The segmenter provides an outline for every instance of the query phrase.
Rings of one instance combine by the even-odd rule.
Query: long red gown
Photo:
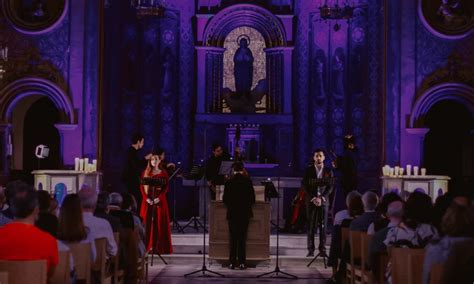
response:
[[[151,249],[154,242],[155,246],[152,251],[162,254],[171,254],[172,250],[170,220],[167,197],[166,195],[169,189],[168,185],[169,181],[168,173],[163,169],[160,174],[149,176],[155,178],[166,178],[166,186],[161,190],[155,189],[155,197],[151,196],[153,191],[150,186],[148,190],[148,197],[145,192],[143,184],[140,188],[143,197],[140,215],[145,224],[145,228],[147,245],[147,250]],[[159,203],[153,206],[146,202],[147,198],[153,199],[157,197],[160,199]]]

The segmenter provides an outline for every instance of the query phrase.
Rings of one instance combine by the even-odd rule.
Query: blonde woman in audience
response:
[[[60,211],[59,218],[58,235],[58,239],[62,241],[67,245],[77,243],[91,243],[91,261],[95,263],[96,255],[95,241],[88,228],[84,226],[81,203],[79,198],[77,194],[71,194],[66,196],[62,204]]]
[[[429,278],[431,269],[434,264],[446,262],[447,258],[453,247],[458,243],[474,240],[474,210],[472,207],[464,206],[454,203],[448,209],[443,217],[441,227],[442,230],[445,235],[438,242],[427,246],[426,251],[423,268],[423,283],[429,284],[430,282]]]

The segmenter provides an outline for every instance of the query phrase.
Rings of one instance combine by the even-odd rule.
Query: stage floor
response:
[[[195,282],[204,283],[240,283],[244,282],[259,283],[278,282],[282,281],[286,282],[305,283],[325,283],[327,279],[331,277],[331,268],[324,268],[322,259],[318,259],[308,268],[306,265],[310,262],[312,258],[306,256],[306,234],[280,234],[279,266],[282,271],[299,276],[297,280],[280,279],[270,278],[256,278],[256,276],[263,273],[272,271],[275,267],[276,263],[276,235],[271,234],[271,259],[246,270],[231,270],[214,261],[209,262],[206,255],[206,264],[209,269],[225,275],[225,278],[215,277],[207,278],[197,277],[202,274],[197,275],[193,278],[184,278],[184,274],[200,269],[202,266],[202,243],[203,245],[202,233],[185,233],[187,234],[174,233],[172,236],[173,247],[175,254],[162,256],[169,263],[165,266],[158,257],[154,257],[154,265],[149,268],[149,278],[152,283],[191,283]],[[208,235],[206,235],[206,253],[208,249]],[[316,236],[316,245],[320,242]]]

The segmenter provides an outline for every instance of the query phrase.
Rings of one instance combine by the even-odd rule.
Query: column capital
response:
[[[430,129],[428,128],[406,128],[406,132],[411,135],[417,136],[421,136],[423,137],[427,134]]]
[[[206,52],[223,53],[225,52],[226,48],[210,46],[195,46],[195,49],[198,51]]]
[[[71,131],[75,130],[78,126],[78,124],[55,124],[54,127],[60,131]]]

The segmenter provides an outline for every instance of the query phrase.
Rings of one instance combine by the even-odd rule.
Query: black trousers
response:
[[[130,194],[133,195],[137,203],[137,214],[140,214],[140,211],[142,203],[142,196],[139,183],[130,183],[126,184],[127,189]]]
[[[242,264],[246,264],[246,244],[248,227],[249,223],[249,219],[242,219],[240,220],[228,220],[230,239],[230,246],[229,259],[230,263],[235,265]]]
[[[307,241],[307,245],[308,251],[314,252],[315,248],[315,234],[318,229],[319,231],[319,239],[320,239],[318,248],[320,251],[325,250],[326,238],[326,232],[328,205],[328,200],[323,205],[318,207],[316,206],[308,200],[306,200],[307,224],[308,224]]]

